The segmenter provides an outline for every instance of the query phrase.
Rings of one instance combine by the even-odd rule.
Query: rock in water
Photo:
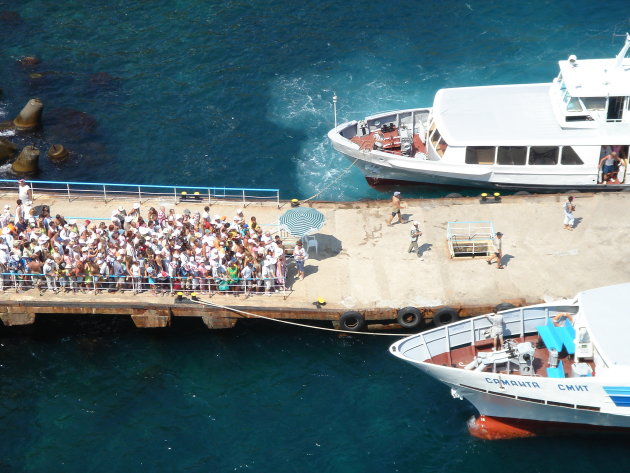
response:
[[[19,59],[19,63],[23,66],[28,67],[32,67],[37,65],[41,63],[41,61],[38,57],[34,56],[25,56]]]
[[[43,107],[43,103],[38,97],[30,100],[24,107],[18,116],[13,121],[13,123],[18,130],[30,130],[37,127],[41,124],[41,118]]]
[[[53,144],[48,151],[48,156],[51,160],[59,162],[66,159],[69,153],[67,149],[62,145],[60,144]]]
[[[18,156],[18,158],[13,162],[12,167],[13,172],[20,174],[32,174],[38,172],[39,149],[33,146],[29,145],[24,147]]]
[[[17,150],[17,146],[11,142],[5,139],[0,138],[0,164],[12,158],[15,154]]]

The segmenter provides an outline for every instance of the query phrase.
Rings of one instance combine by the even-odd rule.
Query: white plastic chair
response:
[[[308,253],[310,248],[313,247],[315,248],[315,253],[318,254],[318,243],[316,237],[313,235],[305,235],[303,238],[303,242],[306,248],[307,253]]]

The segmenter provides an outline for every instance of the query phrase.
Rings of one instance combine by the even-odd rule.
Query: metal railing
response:
[[[117,198],[133,198],[140,202],[149,199],[172,199],[174,203],[183,202],[195,202],[212,204],[220,202],[240,202],[244,206],[250,203],[261,202],[275,202],[279,207],[280,203],[279,189],[190,186],[174,186],[80,182],[58,181],[41,181],[27,180],[33,192],[33,199],[37,200],[38,194],[66,198],[70,201],[78,199],[85,199],[102,200],[106,202],[115,200]],[[0,179],[0,190],[17,192],[18,185],[16,180]]]
[[[53,293],[119,293],[130,292],[134,294],[174,295],[179,292],[188,293],[196,293],[200,295],[230,294],[247,296],[264,295],[278,295],[286,297],[293,291],[283,283],[279,283],[276,278],[238,278],[234,280],[220,279],[205,277],[172,277],[150,278],[146,276],[141,277],[104,275],[85,275],[75,276],[62,274],[48,275],[41,273],[4,272],[0,274],[0,291],[13,290],[20,292],[31,290],[39,290],[41,294],[46,291]]]
[[[451,258],[455,257],[459,257],[488,255],[493,247],[492,240],[494,234],[494,230],[492,222],[486,221],[480,221],[476,222],[448,222],[447,227],[447,240]]]

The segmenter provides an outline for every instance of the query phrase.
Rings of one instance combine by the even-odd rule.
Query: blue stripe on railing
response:
[[[279,189],[255,188],[241,188],[225,187],[203,186],[168,186],[162,185],[140,184],[105,183],[85,182],[63,181],[43,181],[27,180],[28,183],[35,184],[54,184],[67,185],[90,186],[101,186],[124,187],[136,187],[167,189],[171,189],[211,190],[234,191],[250,191],[273,192],[279,192]],[[17,184],[16,179],[0,179],[0,182],[4,182]]]

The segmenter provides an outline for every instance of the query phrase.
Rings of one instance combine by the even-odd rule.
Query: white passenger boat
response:
[[[572,55],[566,60],[559,61],[560,74],[550,83],[442,89],[437,92],[432,108],[420,108],[386,112],[341,124],[327,134],[335,149],[348,157],[361,169],[369,183],[376,184],[404,181],[433,184],[495,188],[541,190],[618,190],[630,187],[630,179],[626,178],[630,140],[630,58],[625,57],[630,47],[630,35],[626,34],[625,44],[617,56],[611,59],[579,59]],[[602,178],[600,159],[615,150],[620,158],[615,164],[614,173]]]
[[[453,397],[467,400],[474,405],[480,415],[469,423],[470,434],[487,439],[528,436],[559,431],[596,430],[630,430],[630,351],[628,340],[630,329],[630,282],[581,292],[575,299],[512,309],[503,312],[504,348],[493,352],[493,339],[487,338],[491,323],[485,316],[462,320],[405,338],[389,347],[392,354],[416,367],[450,387]]]

